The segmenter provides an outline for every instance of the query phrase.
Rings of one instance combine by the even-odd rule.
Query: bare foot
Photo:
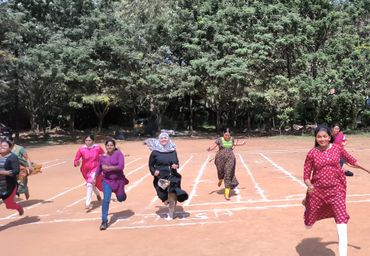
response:
[[[22,216],[24,213],[24,209],[22,207],[17,211],[19,212],[19,216]]]
[[[97,199],[98,201],[102,201],[102,199],[99,193],[97,196]]]
[[[219,188],[222,184],[222,180],[219,180],[217,185],[218,185]]]

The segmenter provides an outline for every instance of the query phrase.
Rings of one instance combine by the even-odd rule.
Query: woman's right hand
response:
[[[159,170],[155,170],[154,175],[155,176],[159,176],[160,173]]]
[[[314,187],[312,184],[307,187],[307,191],[310,195],[314,190]]]

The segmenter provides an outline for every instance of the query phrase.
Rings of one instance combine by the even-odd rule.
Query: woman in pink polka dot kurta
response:
[[[355,167],[368,171],[359,164],[356,159],[349,154],[342,146],[336,144],[332,144],[333,140],[329,127],[324,126],[319,126],[315,131],[315,147],[308,152],[304,165],[304,181],[307,186],[307,194],[304,203],[305,207],[304,222],[306,226],[311,227],[316,221],[327,218],[334,218],[337,224],[339,239],[339,256],[347,256],[347,224],[349,216],[346,210],[346,178],[339,163],[340,157]]]

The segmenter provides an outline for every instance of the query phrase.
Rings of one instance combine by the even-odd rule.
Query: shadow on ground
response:
[[[329,242],[324,242],[323,243],[322,238],[315,237],[317,238],[308,238],[304,239],[296,246],[296,250],[299,256],[335,256],[335,252],[329,248],[326,247],[329,245],[336,244],[337,246],[338,242],[333,241]],[[351,245],[350,244],[347,246],[360,250],[361,248],[362,247]]]
[[[223,188],[215,190],[214,190],[208,193],[211,194],[217,193],[219,195],[224,195],[225,191],[225,189]],[[233,196],[237,196],[238,194],[232,189],[230,190],[230,194],[231,198]],[[244,186],[243,188],[239,188],[239,190],[242,190],[246,188]]]
[[[175,211],[175,218],[184,219],[184,218],[188,218],[190,215],[190,213],[184,211],[184,208],[181,206],[176,206]],[[168,207],[166,206],[157,206],[158,210],[155,213],[161,218],[167,218],[168,216]]]
[[[31,199],[29,200],[22,200],[18,201],[17,199],[17,203],[23,207],[27,207],[41,203],[42,204],[51,203],[54,201],[47,201],[39,199]]]
[[[108,225],[111,225],[120,220],[124,220],[129,218],[135,214],[131,209],[127,209],[129,210],[125,210],[118,212],[117,212],[110,214],[112,215],[109,221]]]
[[[95,201],[91,202],[91,206],[89,209],[88,208],[86,212],[88,213],[100,207],[102,203],[102,201]]]
[[[0,232],[10,228],[22,225],[24,225],[37,222],[41,220],[40,219],[38,216],[26,216],[24,217],[16,220],[4,225],[0,226]]]

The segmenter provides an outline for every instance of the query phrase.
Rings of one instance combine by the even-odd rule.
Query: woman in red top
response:
[[[354,157],[353,157],[345,150],[343,146],[337,144],[333,144],[333,139],[330,130],[327,126],[318,126],[315,131],[315,147],[308,152],[304,165],[304,181],[307,186],[307,191],[306,198],[304,202],[306,208],[304,214],[304,222],[307,227],[311,227],[316,221],[327,218],[334,218],[337,225],[339,240],[339,256],[347,256],[347,224],[349,216],[346,210],[346,182],[345,175],[338,161],[342,158],[353,166],[361,169],[369,173],[369,171],[361,166]]]

